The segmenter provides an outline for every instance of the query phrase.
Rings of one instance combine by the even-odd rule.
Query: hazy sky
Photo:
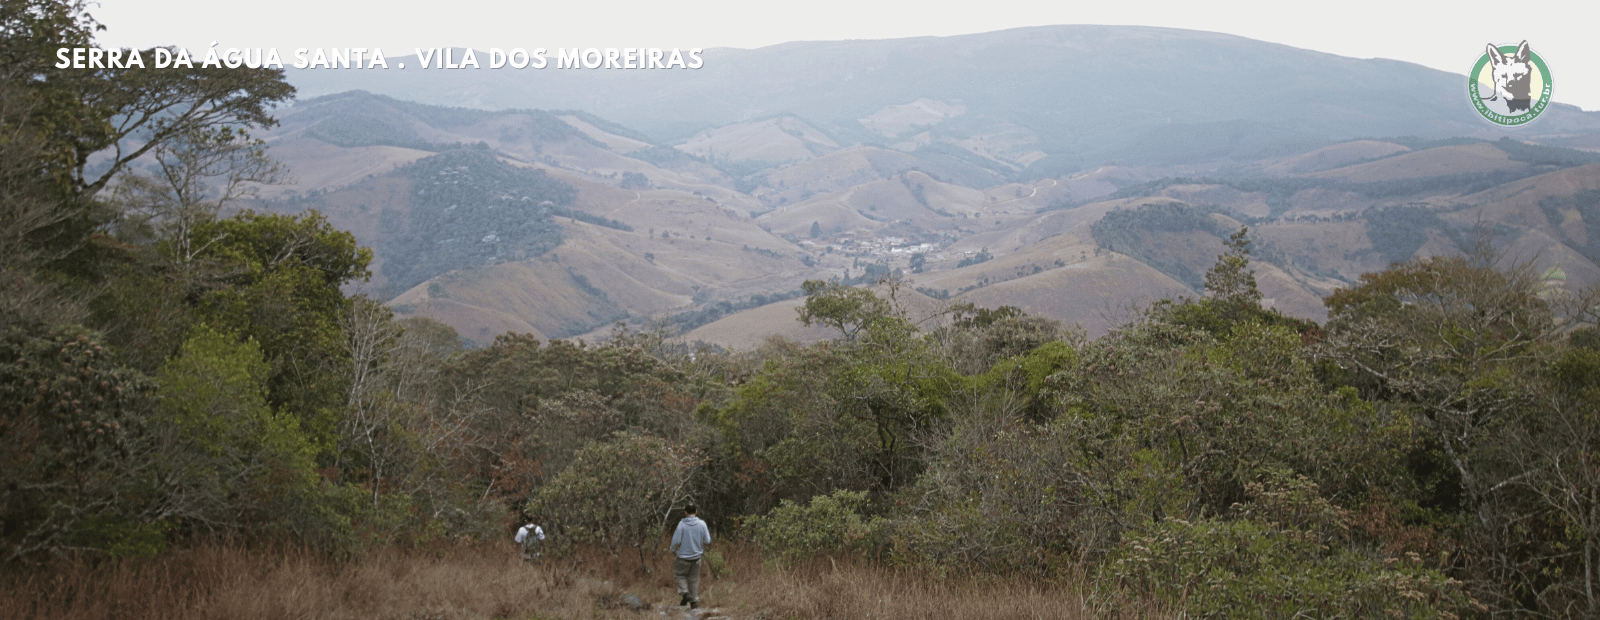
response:
[[[1465,75],[1488,43],[1507,45],[1526,40],[1545,59],[1554,77],[1554,100],[1600,111],[1600,38],[1592,34],[1600,9],[1577,2],[1480,2],[1426,3],[1438,8],[1424,8],[1404,1],[1346,0],[1307,4],[1259,1],[1047,3],[1036,0],[971,0],[957,3],[842,0],[778,3],[721,0],[682,2],[643,0],[517,2],[280,0],[269,2],[216,2],[212,0],[103,0],[92,12],[108,29],[98,37],[103,46],[179,45],[200,53],[215,40],[220,48],[276,48],[288,59],[296,47],[379,47],[389,56],[410,55],[417,48],[454,46],[478,48],[637,47],[757,48],[784,42],[958,35],[1037,25],[1066,24],[1146,25],[1214,31],[1346,56],[1392,58]]]

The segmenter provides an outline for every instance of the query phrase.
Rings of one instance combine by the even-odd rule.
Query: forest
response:
[[[388,296],[393,296],[461,265],[481,265],[493,260],[520,260],[537,257],[560,244],[561,233],[552,216],[574,213],[566,209],[576,197],[576,190],[538,170],[523,170],[497,160],[484,146],[453,150],[408,164],[396,172],[410,180],[415,195],[402,221],[410,222],[386,242],[384,274],[389,280]]]
[[[664,331],[619,331],[601,345],[509,334],[470,350],[448,326],[423,318],[398,319],[378,301],[340,289],[368,277],[372,253],[313,211],[281,216],[231,208],[279,171],[248,131],[272,125],[271,106],[294,97],[280,70],[54,70],[49,48],[92,45],[98,26],[81,1],[17,0],[0,14],[0,453],[0,569],[12,580],[66,561],[113,563],[174,556],[216,540],[267,550],[283,544],[354,566],[381,549],[420,549],[450,541],[505,541],[521,519],[536,519],[551,535],[550,554],[647,563],[686,502],[696,503],[720,538],[748,543],[775,567],[846,558],[935,580],[989,575],[1000,583],[1077,583],[1107,616],[1152,605],[1189,617],[1600,617],[1600,342],[1595,289],[1574,290],[1467,233],[1461,255],[1402,261],[1328,297],[1324,325],[1265,310],[1251,272],[1248,230],[1234,232],[1203,279],[1204,296],[1153,303],[1101,338],[1016,309],[952,305],[933,321],[910,321],[891,273],[873,288],[809,281],[797,320],[836,329],[837,338],[809,344],[775,339],[752,351],[689,350]],[[523,208],[523,197],[441,185],[443,202]],[[563,207],[572,190],[542,177],[511,179]],[[534,253],[557,240],[536,217],[515,241]],[[444,179],[458,169],[450,157],[419,161],[413,179]],[[410,268],[428,270],[431,239]],[[429,230],[455,235],[447,219]]]

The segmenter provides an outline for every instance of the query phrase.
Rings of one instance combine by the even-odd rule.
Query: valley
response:
[[[1600,280],[1593,237],[1600,114],[1554,104],[1545,119],[1512,133],[1478,123],[1458,98],[1456,76],[1395,61],[1350,59],[1212,33],[1144,27],[1052,26],[954,37],[788,44],[755,50],[708,49],[699,71],[620,75],[606,72],[355,72],[330,83],[328,72],[290,71],[303,97],[278,115],[282,125],[262,135],[300,183],[264,188],[265,208],[288,212],[313,207],[375,249],[374,276],[364,289],[402,314],[437,317],[479,345],[508,329],[559,338],[603,339],[614,323],[665,325],[685,338],[720,346],[755,347],[765,335],[820,338],[769,304],[792,302],[806,279],[861,281],[895,275],[908,291],[947,303],[1014,306],[1101,334],[1152,299],[1198,295],[1200,279],[1234,229],[1250,226],[1265,303],[1295,317],[1324,320],[1323,296],[1393,262],[1452,251],[1477,229],[1580,286]],[[562,198],[516,195],[543,206],[536,243],[481,204],[448,236],[429,229],[441,218],[410,170],[468,153],[473,162],[448,165],[471,177],[492,168],[510,184],[545,184]],[[1227,99],[1229,70],[1258,78],[1258,97],[1229,107],[1195,103]],[[1116,83],[1119,103],[1083,109],[1074,83]],[[1331,84],[1366,83],[1390,96],[1354,100]]]

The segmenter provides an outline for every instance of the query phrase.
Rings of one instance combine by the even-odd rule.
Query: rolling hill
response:
[[[789,43],[751,50],[706,49],[704,66],[696,70],[513,69],[453,70],[421,69],[413,57],[405,70],[354,71],[294,70],[289,77],[305,97],[359,89],[423,103],[503,110],[519,108],[580,109],[635,129],[665,144],[746,139],[764,130],[790,137],[718,150],[730,157],[786,162],[813,146],[873,144],[963,162],[1018,180],[1055,176],[1108,163],[1169,166],[1220,161],[1249,161],[1295,154],[1364,136],[1557,138],[1579,148],[1600,133],[1600,115],[1556,104],[1534,126],[1508,131],[1480,121],[1467,101],[1462,76],[1393,60],[1348,58],[1216,33],[1152,27],[1075,25],[1033,27],[950,37]],[[791,135],[777,125],[806,125]],[[1478,51],[1463,50],[1464,64]]]
[[[1507,251],[1566,274],[1565,287],[1600,283],[1600,154],[1567,148],[1600,131],[1595,115],[1563,107],[1514,140],[1486,130],[1446,104],[1446,75],[1402,63],[1345,59],[1219,35],[1147,28],[1053,27],[958,37],[869,42],[804,43],[708,56],[708,69],[688,76],[613,79],[603,72],[540,73],[507,87],[495,72],[387,74],[368,85],[393,91],[424,76],[444,92],[467,93],[482,109],[446,108],[358,90],[308,98],[278,112],[282,125],[262,135],[301,183],[263,189],[267,209],[317,208],[376,250],[375,279],[365,287],[401,313],[438,317],[476,343],[511,329],[550,338],[603,336],[613,322],[665,322],[688,338],[733,347],[757,346],[770,333],[810,339],[828,335],[793,322],[799,286],[805,279],[867,280],[894,273],[929,306],[965,300],[986,307],[1009,305],[1104,332],[1144,301],[1199,293],[1200,278],[1238,227],[1251,227],[1257,276],[1267,304],[1293,315],[1322,320],[1321,297],[1364,274],[1413,257],[1450,252],[1479,229]],[[1118,88],[1147,98],[1074,116],[1071,84],[1109,80],[1124,74]],[[1264,77],[1257,101],[1178,110],[1210,95],[1224,69]],[[545,77],[619,96],[578,109],[539,110],[498,105],[490,95],[579,107],[547,87]],[[1333,105],[1307,71],[1385,84],[1387,95]],[[649,112],[627,107],[626,95],[650,83],[660,88]],[[796,69],[788,76],[754,71],[766,61]],[[1195,53],[1228,59],[1197,67]],[[736,95],[726,90],[741,78],[751,87]],[[1007,54],[1020,67],[997,69]]]

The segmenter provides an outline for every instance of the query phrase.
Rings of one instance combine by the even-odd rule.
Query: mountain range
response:
[[[1600,115],[1557,104],[1531,125],[1508,131],[1476,118],[1460,76],[1397,61],[1351,59],[1213,33],[1143,27],[1055,26],[956,37],[793,43],[754,50],[707,50],[700,70],[291,70],[302,96],[264,136],[300,184],[265,188],[266,209],[318,209],[377,251],[370,291],[401,312],[438,317],[477,343],[510,329],[550,337],[599,337],[613,321],[665,321],[693,340],[750,348],[771,332],[809,339],[827,335],[794,322],[800,282],[818,277],[862,281],[898,270],[905,285],[896,294],[919,313],[959,300],[990,307],[1008,304],[1102,332],[1148,299],[1193,294],[1231,231],[1251,226],[1258,278],[1267,303],[1293,315],[1322,319],[1320,297],[1366,273],[1417,255],[1448,253],[1476,230],[1549,271],[1553,287],[1600,283]]]

